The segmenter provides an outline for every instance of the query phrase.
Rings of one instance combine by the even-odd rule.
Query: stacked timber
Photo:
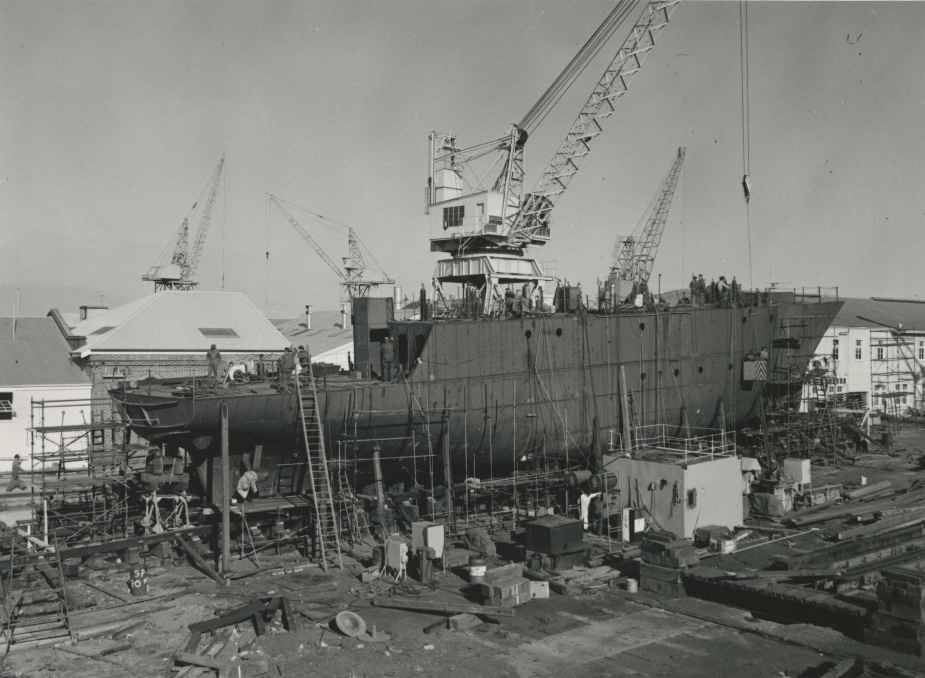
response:
[[[684,591],[681,576],[688,568],[699,564],[699,557],[694,548],[688,541],[669,532],[659,531],[651,531],[646,533],[641,546],[640,588],[646,591],[671,596],[684,596]]]
[[[479,586],[484,605],[492,607],[512,608],[527,602],[531,600],[531,592],[530,581],[523,576],[523,567],[519,564],[513,564],[487,571],[482,582]]]
[[[878,583],[877,592],[879,607],[872,617],[869,628],[865,629],[864,639],[868,643],[919,656],[925,656],[925,572],[904,568],[890,568],[882,571],[883,580]]]

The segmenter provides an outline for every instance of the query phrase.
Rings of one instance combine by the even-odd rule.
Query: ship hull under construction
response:
[[[629,427],[665,423],[669,431],[683,436],[685,427],[735,429],[756,415],[759,401],[768,389],[798,387],[811,355],[842,304],[838,302],[806,303],[784,300],[763,305],[720,308],[675,307],[665,311],[536,315],[499,320],[387,321],[378,336],[392,335],[400,374],[389,383],[339,376],[316,380],[318,404],[329,457],[345,449],[353,459],[370,459],[375,446],[383,459],[448,454],[455,466],[501,468],[542,456],[585,463],[595,442],[602,451],[619,448],[621,434]],[[277,446],[294,456],[299,440],[298,396],[267,382],[245,384],[193,394],[177,390],[177,383],[127,385],[112,391],[138,434],[155,442],[171,442],[208,456],[217,453],[221,404],[229,407],[229,438],[233,454],[247,453],[259,445]],[[372,356],[368,363],[378,372],[378,343],[368,343],[373,332],[361,321],[355,332],[358,356]],[[768,358],[756,373],[755,367],[763,350]]]

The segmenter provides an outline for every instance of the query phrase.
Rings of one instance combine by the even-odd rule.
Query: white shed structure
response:
[[[42,401],[73,400],[89,400],[91,395],[91,380],[71,359],[69,346],[52,318],[20,317],[0,317],[0,472],[9,473],[14,454],[21,454],[24,471],[30,468],[32,403]],[[85,424],[79,409],[65,408],[57,418],[55,425]],[[89,409],[85,414],[89,420]]]

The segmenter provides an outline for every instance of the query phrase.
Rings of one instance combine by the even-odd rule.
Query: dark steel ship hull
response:
[[[758,399],[768,389],[799,388],[810,357],[841,306],[839,302],[805,304],[785,301],[765,306],[693,309],[601,315],[582,313],[477,321],[390,322],[387,329],[396,342],[404,373],[391,383],[335,377],[315,382],[328,453],[368,460],[377,445],[383,458],[407,458],[432,453],[449,454],[454,464],[503,466],[541,456],[581,460],[596,440],[602,450],[618,446],[623,423],[620,380],[622,372],[633,425],[664,423],[679,434],[686,425],[695,428],[739,428],[756,414]],[[298,403],[294,393],[279,392],[264,382],[195,395],[176,396],[170,385],[123,387],[112,391],[138,434],[153,441],[170,442],[208,454],[216,453],[221,404],[229,407],[229,432],[233,453],[249,452],[257,445],[272,445],[291,451],[298,446]],[[744,374],[747,354],[767,349],[767,381],[747,381]]]

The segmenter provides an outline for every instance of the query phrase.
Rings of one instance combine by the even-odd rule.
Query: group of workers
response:
[[[276,376],[281,389],[288,390],[297,366],[303,371],[308,371],[311,361],[311,356],[305,346],[287,346],[282,354],[276,361]],[[216,344],[212,344],[206,355],[209,381],[214,384],[221,382],[226,375],[230,377],[234,372],[234,363],[229,363],[228,372],[223,372],[222,365],[223,361],[221,353],[217,348]],[[266,379],[269,375],[264,354],[260,354],[254,364],[254,374],[257,378]],[[242,367],[246,374],[249,370],[246,364]]]
[[[702,306],[706,304],[714,304],[722,306],[739,305],[741,301],[741,287],[734,276],[731,283],[727,281],[725,276],[720,276],[719,280],[713,279],[707,284],[702,274],[694,274],[689,284],[691,295],[691,302],[696,306]]]

